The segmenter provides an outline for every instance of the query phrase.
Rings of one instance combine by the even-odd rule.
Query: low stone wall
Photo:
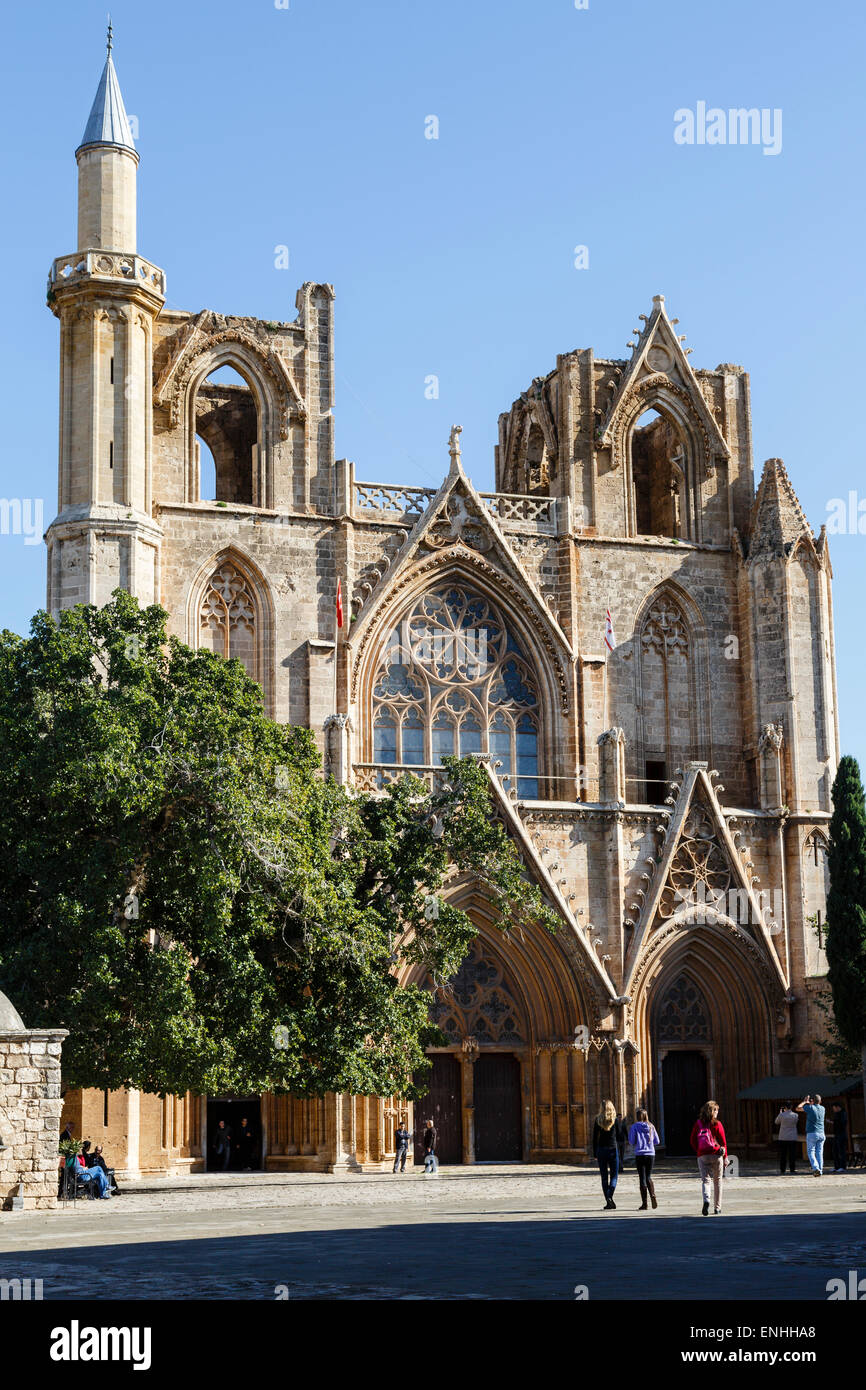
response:
[[[68,1035],[65,1030],[0,1031],[0,1145],[0,1207],[11,1208],[13,1198],[23,1198],[23,1209],[52,1208],[57,1205],[59,1124],[62,1105],[60,1075],[62,1040]]]

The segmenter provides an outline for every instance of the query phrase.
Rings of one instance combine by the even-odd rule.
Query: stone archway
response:
[[[580,971],[579,946],[534,926],[506,937],[487,916],[489,909],[471,883],[454,886],[453,901],[470,911],[479,928],[478,936],[453,979],[439,988],[415,966],[401,981],[426,986],[431,992],[431,1017],[443,1031],[448,1043],[432,1055],[448,1054],[459,1063],[463,1163],[474,1163],[480,1155],[477,1116],[480,1098],[482,1118],[481,1147],[485,1160],[579,1161],[586,1153],[595,1095],[588,1097],[587,1054],[575,1042],[575,1027],[595,1018],[595,1004]],[[478,1069],[481,1057],[500,1059]]]
[[[669,1107],[665,1096],[666,1085],[689,1089],[679,1109],[694,1109],[701,1070],[698,1057],[705,1068],[705,1094],[697,1102],[712,1098],[718,1102],[729,1139],[735,1143],[745,1139],[737,1092],[774,1071],[779,1003],[777,986],[762,962],[761,947],[736,925],[723,917],[693,921],[684,913],[665,922],[651,936],[642,969],[637,972],[633,1011],[633,1034],[639,1050],[636,1072],[636,1097],[646,1105],[663,1138]],[[681,1147],[685,1113],[676,1117],[676,1144]],[[666,1061],[672,1056],[681,1058],[680,1063]]]

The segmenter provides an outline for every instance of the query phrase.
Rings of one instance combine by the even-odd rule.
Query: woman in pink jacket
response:
[[[725,1130],[718,1118],[719,1107],[715,1101],[708,1101],[702,1107],[691,1134],[691,1145],[697,1155],[698,1166],[701,1178],[703,1203],[702,1215],[709,1215],[710,1185],[712,1181],[715,1214],[720,1214],[722,1209],[722,1181],[727,1153]]]

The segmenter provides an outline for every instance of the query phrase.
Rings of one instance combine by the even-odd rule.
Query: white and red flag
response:
[[[338,629],[342,629],[344,620],[343,609],[342,594],[341,579],[338,578],[338,582],[336,596],[336,619]]]
[[[611,652],[615,649],[615,639],[611,614],[609,608],[606,611],[605,636],[605,644]]]

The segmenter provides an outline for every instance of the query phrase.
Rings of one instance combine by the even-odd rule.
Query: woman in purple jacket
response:
[[[629,1131],[628,1140],[633,1149],[642,1198],[640,1210],[647,1210],[647,1196],[649,1196],[654,1210],[658,1206],[652,1175],[656,1147],[660,1142],[659,1136],[654,1126],[649,1122],[646,1109],[638,1107],[635,1112],[636,1118]]]

